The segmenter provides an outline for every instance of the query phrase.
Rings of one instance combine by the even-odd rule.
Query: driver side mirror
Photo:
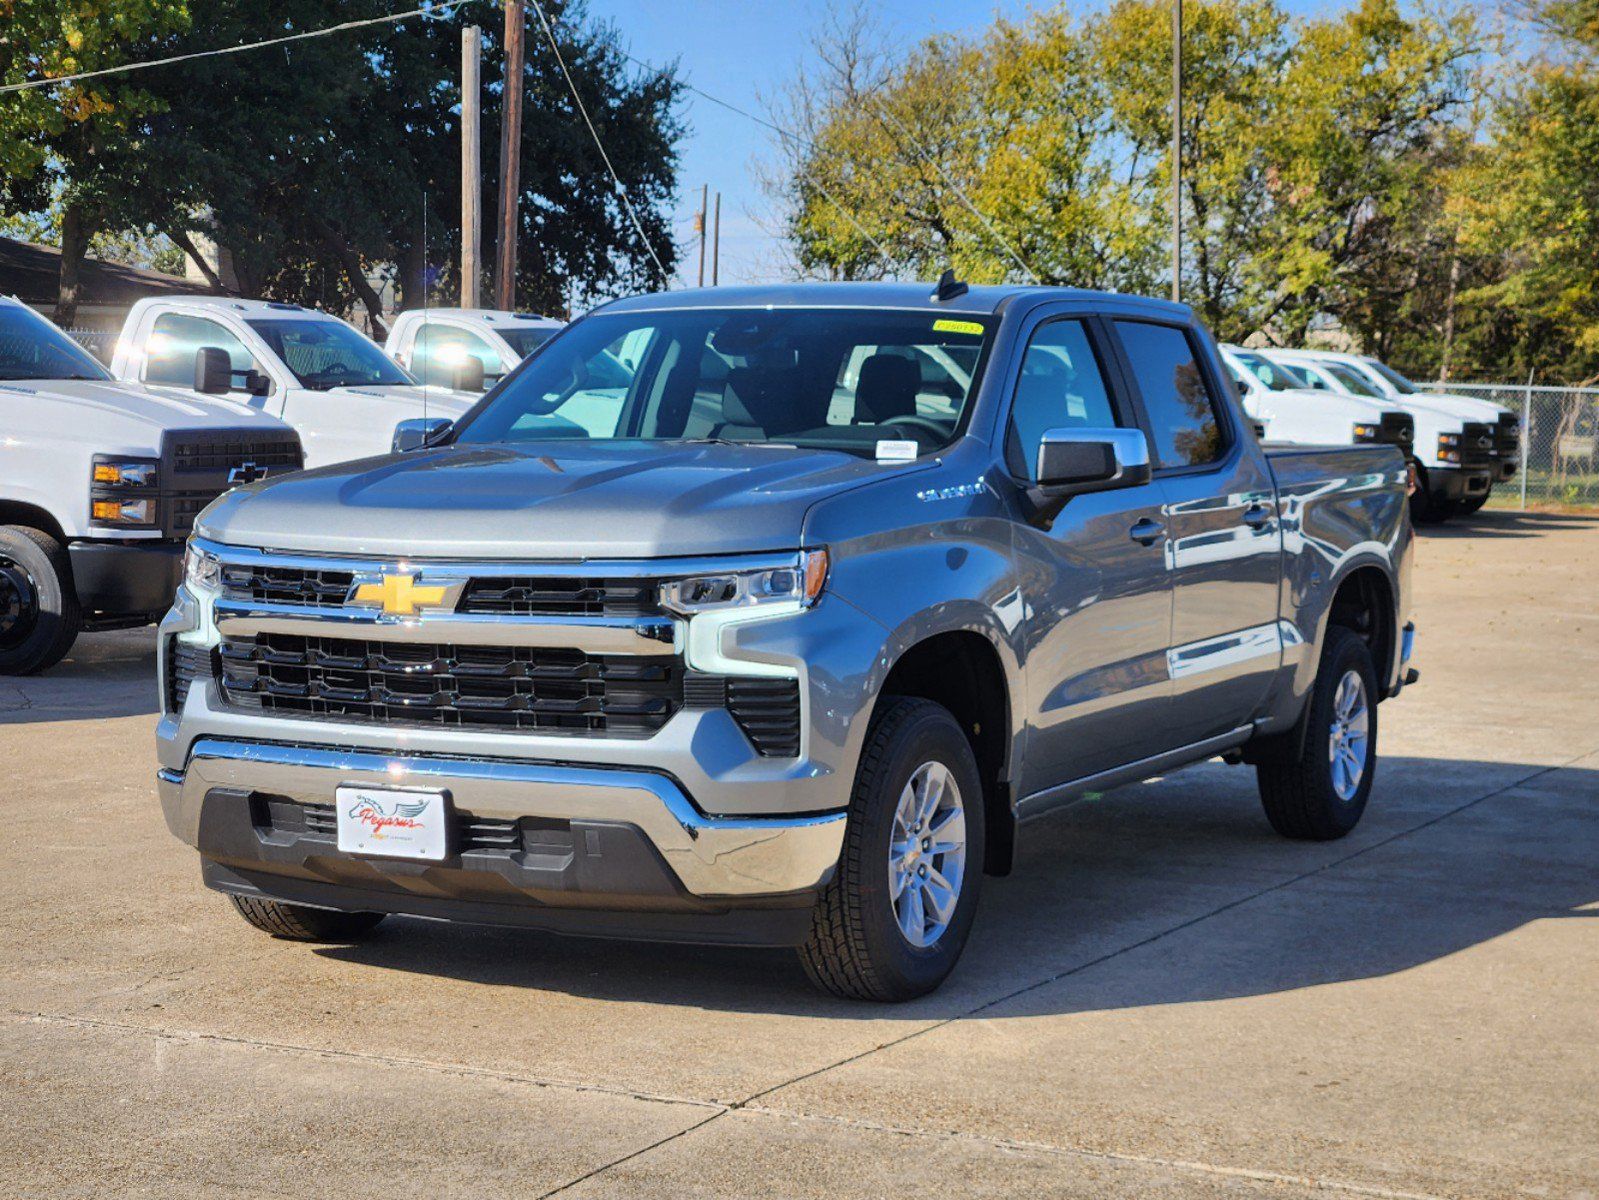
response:
[[[391,452],[400,453],[427,447],[436,443],[451,426],[452,422],[443,418],[411,418],[399,422],[395,428],[391,444]]]
[[[1151,465],[1147,441],[1141,429],[1105,428],[1065,428],[1049,430],[1042,435],[1037,454],[1037,484],[1027,492],[1038,512],[1037,521],[1048,524],[1071,496],[1138,486],[1151,481]]]
[[[451,388],[459,391],[480,392],[485,389],[485,374],[483,361],[475,355],[468,354],[452,365],[451,376]]]
[[[194,390],[205,395],[224,395],[232,391],[232,375],[231,358],[226,350],[216,347],[202,347],[195,353]]]

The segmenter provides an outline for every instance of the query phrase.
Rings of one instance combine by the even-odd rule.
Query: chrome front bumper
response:
[[[201,738],[194,743],[183,769],[161,769],[157,778],[166,823],[175,835],[206,853],[201,823],[209,797],[269,796],[302,804],[332,805],[338,785],[353,784],[446,791],[455,810],[488,820],[540,819],[551,822],[604,823],[636,829],[663,861],[689,898],[710,901],[815,891],[830,878],[842,848],[846,816],[844,812],[776,817],[710,816],[701,813],[670,778],[650,772],[436,756],[388,754],[349,749]],[[413,889],[419,868],[424,886],[428,870],[462,870],[462,862],[440,864],[397,863],[392,883]],[[572,855],[600,854],[596,841],[575,844]],[[603,907],[603,897],[588,893],[582,903]],[[352,859],[329,847],[321,852],[329,859]],[[391,860],[357,859],[380,870]]]

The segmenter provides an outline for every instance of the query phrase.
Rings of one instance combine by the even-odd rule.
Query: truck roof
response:
[[[1146,297],[1067,287],[1014,284],[972,285],[963,294],[948,300],[934,300],[935,284],[923,282],[810,282],[769,285],[676,290],[615,300],[594,311],[619,312],[706,308],[819,307],[917,309],[932,312],[991,315],[1018,298],[1036,302],[1091,299],[1124,308],[1188,320],[1192,310],[1186,305]]]
[[[135,307],[145,307],[156,304],[213,312],[232,312],[250,319],[317,319],[338,320],[338,318],[322,311],[290,303],[247,298],[195,294],[157,297],[139,301]]]
[[[434,316],[450,316],[483,321],[488,324],[527,327],[558,327],[566,324],[562,320],[535,313],[479,308],[470,308],[439,306],[430,306],[425,309],[411,309],[406,312],[413,317]]]

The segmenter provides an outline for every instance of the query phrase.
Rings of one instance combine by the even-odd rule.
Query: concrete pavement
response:
[[[0,887],[0,1182],[7,1195],[248,1195],[881,1196],[913,1189],[974,1196],[1209,1196],[1214,1195],[1599,1196],[1599,521],[1492,511],[1422,538],[1416,582],[1423,683],[1381,710],[1383,763],[1366,822],[1345,842],[1307,847],[1276,839],[1262,818],[1248,771],[1210,763],[1075,806],[1033,833],[1014,876],[990,881],[964,964],[939,994],[897,1009],[850,1005],[815,995],[788,954],[625,945],[396,919],[360,948],[278,943],[248,928],[200,884],[193,854],[167,835],[152,793],[153,657],[149,630],[85,638],[71,660],[41,679],[0,680],[0,749],[11,850]]]

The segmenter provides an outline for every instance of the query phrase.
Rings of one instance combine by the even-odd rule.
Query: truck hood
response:
[[[153,453],[164,429],[255,428],[279,430],[286,428],[282,421],[230,399],[190,397],[147,388],[140,384],[83,380],[0,380],[0,409],[7,432],[48,431],[54,438],[95,443],[98,451]]]
[[[1460,416],[1465,420],[1486,421],[1491,424],[1497,422],[1500,416],[1511,410],[1495,402],[1460,394],[1428,391],[1414,393],[1398,398],[1402,403],[1409,403],[1421,398],[1441,411]]]
[[[546,441],[513,445],[451,446],[334,465],[231,491],[204,512],[195,528],[204,536],[223,543],[277,550],[390,557],[564,560],[696,556],[798,549],[805,513],[818,499],[889,474],[922,469],[915,464],[881,464],[841,453],[770,446],[599,441]]]
[[[335,388],[316,394],[337,397],[343,395],[366,396],[378,396],[405,402],[420,411],[425,404],[429,416],[439,416],[453,421],[467,411],[481,398],[481,394],[464,392],[441,388],[403,385],[361,385]]]
[[[1294,411],[1302,411],[1330,416],[1345,416],[1352,421],[1371,420],[1385,411],[1396,410],[1398,406],[1387,401],[1312,389],[1286,389],[1279,391],[1256,394],[1252,399],[1252,408],[1258,410],[1257,415],[1264,415],[1274,411],[1279,415]]]

